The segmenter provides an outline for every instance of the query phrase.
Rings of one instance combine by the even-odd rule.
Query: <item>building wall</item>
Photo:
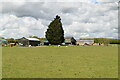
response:
[[[78,45],[86,45],[84,44],[93,45],[94,44],[94,40],[80,40],[75,43]]]
[[[20,46],[24,46],[25,47],[29,46],[29,41],[26,39],[21,39],[18,41],[19,45]]]
[[[34,46],[39,46],[40,45],[40,41],[29,41],[29,45]]]

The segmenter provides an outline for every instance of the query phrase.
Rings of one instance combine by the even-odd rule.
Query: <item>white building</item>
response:
[[[94,40],[77,40],[77,45],[93,45],[94,44]]]

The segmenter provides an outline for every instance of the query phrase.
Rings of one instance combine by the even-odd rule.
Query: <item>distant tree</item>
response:
[[[120,44],[120,39],[109,39],[111,45],[112,44]]]
[[[16,39],[14,40],[17,44],[18,43],[20,39]]]
[[[45,42],[43,41],[47,38],[40,38],[38,39],[42,42]]]
[[[94,38],[94,43],[99,43],[99,39],[98,38]]]
[[[108,45],[109,43],[109,39],[105,38],[103,38],[103,42],[101,42],[105,44],[103,45]]]
[[[4,37],[0,37],[0,39],[6,39]]]
[[[29,38],[35,38],[40,39],[38,36],[29,36]]]
[[[15,42],[14,38],[10,38],[5,40],[9,41],[7,42],[10,43],[14,43]]]
[[[81,38],[78,40],[94,40],[94,38]]]
[[[32,36],[29,36],[29,38],[32,38]]]
[[[29,38],[38,38],[38,36],[29,36]]]
[[[54,17],[54,19],[50,24],[48,27],[47,32],[46,30],[46,35],[45,35],[50,44],[55,45],[56,45],[60,44],[64,42],[64,30],[63,30],[60,16],[57,15],[55,19]]]
[[[109,43],[109,39],[105,38],[95,38],[94,41],[95,43],[99,43],[101,46],[102,42],[104,45],[108,45]]]

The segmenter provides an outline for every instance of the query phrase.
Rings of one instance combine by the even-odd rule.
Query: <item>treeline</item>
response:
[[[116,39],[104,38],[82,38],[79,40],[94,40],[95,43],[99,43],[110,44],[120,44],[120,39]]]
[[[110,44],[120,44],[120,39],[110,39]]]

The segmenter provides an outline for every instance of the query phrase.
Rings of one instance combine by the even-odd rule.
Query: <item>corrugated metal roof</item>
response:
[[[39,39],[35,38],[25,38],[32,41],[41,41]]]
[[[64,42],[67,43],[71,43],[71,39],[69,38],[67,38],[67,40],[66,38]]]
[[[7,41],[4,39],[0,39],[0,41]]]

